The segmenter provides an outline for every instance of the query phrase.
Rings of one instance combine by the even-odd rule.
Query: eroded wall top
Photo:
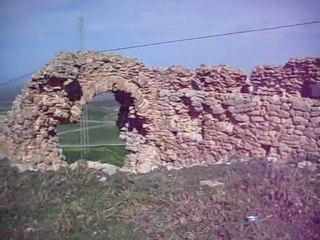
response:
[[[291,58],[287,63],[283,65],[273,66],[260,66],[255,68],[252,73],[250,77],[251,82],[257,86],[256,94],[263,95],[269,95],[271,96],[279,94],[286,93],[290,96],[301,97],[301,93],[302,87],[304,82],[316,83],[320,83],[320,72],[319,74],[320,58]]]

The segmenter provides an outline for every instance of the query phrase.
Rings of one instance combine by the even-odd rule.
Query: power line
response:
[[[144,44],[131,46],[123,47],[116,48],[99,51],[100,52],[106,52],[123,50],[139,48],[154,46],[168,44],[182,42],[197,40],[204,39],[219,37],[226,36],[242,34],[249,33],[274,30],[288,28],[306,25],[316,24],[320,23],[319,19],[317,21],[298,23],[279,26],[269,27],[254,29],[238,31],[225,33],[210,35],[187,38],[158,42]]]
[[[161,45],[176,43],[190,41],[205,39],[220,37],[227,36],[242,34],[257,32],[276,30],[280,29],[289,28],[308,25],[318,24],[320,23],[319,19],[315,21],[306,22],[291,24],[284,25],[269,27],[245,30],[232,32],[202,36],[173,40],[158,42],[149,43],[145,44],[129,46],[115,48],[98,51],[99,52],[106,52],[124,50],[139,48],[154,46]],[[0,84],[0,87],[8,84],[35,73],[35,70],[34,72],[28,73]]]
[[[29,76],[35,73],[35,71],[28,73],[12,79],[2,83],[0,83],[0,86],[3,86],[9,84],[13,82],[15,82],[21,79]]]

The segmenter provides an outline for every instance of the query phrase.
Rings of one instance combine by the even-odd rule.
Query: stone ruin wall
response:
[[[127,153],[124,168],[144,172],[160,165],[183,167],[200,164],[210,164],[220,161],[226,161],[233,156],[248,158],[260,156],[272,156],[282,160],[311,158],[320,159],[320,99],[301,98],[300,92],[304,81],[320,83],[320,58],[291,59],[288,63],[282,66],[264,66],[254,69],[249,79],[258,87],[253,94],[240,93],[248,78],[243,71],[223,65],[214,67],[202,66],[196,69],[190,69],[179,66],[174,66],[164,69],[151,69],[135,60],[116,55],[88,52],[79,54],[65,53],[58,54],[51,63],[35,74],[15,101],[11,112],[9,112],[5,129],[9,157],[14,161],[25,163],[30,162],[40,169],[55,169],[65,164],[62,151],[58,146],[56,131],[58,124],[79,121],[82,107],[95,96],[108,91],[112,91],[121,105],[118,122],[122,137],[126,140]]]

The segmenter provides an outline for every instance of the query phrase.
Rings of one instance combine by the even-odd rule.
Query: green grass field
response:
[[[105,127],[101,127],[92,129],[89,129],[88,134],[89,132],[89,139],[91,144],[98,143],[122,143],[122,142],[119,137],[120,131],[119,133],[119,129],[115,126],[109,126]],[[59,137],[59,143],[63,145],[72,144],[79,144],[80,142],[80,132],[70,132]]]
[[[75,130],[80,128],[80,123],[75,123],[73,124],[66,124],[60,125],[59,124],[58,129],[59,134],[60,132],[69,131]],[[88,122],[88,126],[97,126],[97,122]],[[103,122],[99,123],[102,124],[103,124]]]
[[[117,118],[117,110],[116,112],[114,108],[104,108],[97,106],[92,105],[88,105],[88,119],[91,120],[95,120],[99,121],[104,120],[116,120]]]
[[[320,169],[314,172],[287,164],[280,168],[263,158],[257,158],[247,162],[238,161],[231,164],[219,164],[208,166],[198,166],[170,171],[163,167],[144,174],[135,174],[120,172],[110,176],[103,172],[92,169],[79,169],[75,171],[64,168],[57,171],[28,171],[20,173],[4,161],[0,161],[0,233],[1,239],[19,240],[24,239],[56,240],[97,239],[123,240],[134,239],[198,239],[202,240],[221,239],[235,239],[246,240],[250,239],[311,240],[319,239]],[[213,187],[203,184],[213,179],[217,185]],[[249,221],[251,215],[256,216],[257,220]]]
[[[110,108],[106,108],[89,104],[88,107],[89,144],[111,144],[124,143],[119,137],[120,132],[118,128],[115,124],[118,116],[118,109],[114,107]],[[88,147],[89,151],[87,156],[87,160],[98,161],[113,164],[117,166],[122,166],[124,158],[126,154],[125,146],[101,146],[97,147]],[[80,145],[80,132],[79,130],[80,126],[79,122],[74,124],[66,124],[58,126],[58,134],[64,132],[71,131],[58,136],[60,145]],[[68,162],[71,163],[81,158],[81,149],[78,147],[63,147],[63,152],[66,157]],[[101,126],[97,128],[91,128],[89,127]]]
[[[99,162],[112,164],[121,167],[123,164],[123,160],[126,153],[124,146],[103,146],[101,147],[95,147],[89,148],[88,157],[87,155],[87,160],[95,161],[99,161]],[[67,163],[71,163],[79,159],[80,157],[80,153],[81,149],[79,148],[65,148],[64,150],[64,154],[67,158]]]

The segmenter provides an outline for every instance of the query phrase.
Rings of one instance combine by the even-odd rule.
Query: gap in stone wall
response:
[[[320,83],[310,82],[312,81],[306,80],[308,81],[304,81],[300,91],[301,96],[307,98],[315,99],[320,100]]]
[[[127,110],[130,104],[131,100],[130,96],[118,97],[117,101],[113,92],[106,92],[93,98],[93,100],[87,104],[88,112],[88,125],[89,145],[86,160],[95,161],[112,164],[118,166],[122,166],[127,152],[125,148],[125,142],[120,137],[120,129],[125,126],[127,119]],[[80,122],[76,123],[60,124],[58,127],[58,137],[59,145],[61,145],[63,150],[63,155],[65,156],[68,163],[74,162],[81,158]]]

